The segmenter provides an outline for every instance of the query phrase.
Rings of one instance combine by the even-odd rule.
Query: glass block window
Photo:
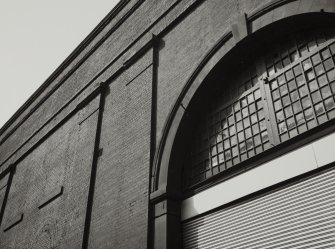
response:
[[[263,152],[269,148],[292,138],[330,120],[335,118],[335,30],[318,31],[295,35],[288,40],[276,44],[272,50],[264,56],[248,64],[248,69],[241,73],[236,73],[236,81],[232,81],[220,96],[212,100],[212,104],[194,134],[194,140],[186,157],[186,163],[184,167],[184,184],[186,188],[195,185],[248,159]],[[262,73],[262,77],[257,76],[256,71]]]

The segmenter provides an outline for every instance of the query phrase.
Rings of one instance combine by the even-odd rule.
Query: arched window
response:
[[[189,150],[186,154],[184,166],[184,187],[188,188],[198,184],[213,176],[263,152],[268,149],[305,132],[334,118],[335,114],[334,98],[335,94],[335,31],[331,29],[317,30],[313,29],[289,36],[269,45],[258,55],[236,58],[238,66],[231,73],[215,77],[216,84],[221,85],[207,97],[207,102],[192,134]]]

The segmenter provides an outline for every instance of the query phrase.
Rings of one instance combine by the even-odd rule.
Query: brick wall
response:
[[[93,100],[89,105],[75,114],[29,153],[25,154],[46,134],[58,124],[84,98],[97,87],[97,83],[106,80],[124,67],[124,62],[152,38],[152,33],[159,34],[197,0],[167,1],[148,0],[138,5],[136,11],[130,16],[95,50],[76,68],[74,64],[84,57],[82,53],[58,76],[50,86],[54,86],[63,79],[64,83],[0,146],[0,172],[20,158],[10,191],[3,221],[0,228],[0,248],[51,248],[55,246],[62,248],[81,248],[95,136],[98,114],[98,99]],[[102,119],[100,146],[103,150],[98,160],[89,239],[89,248],[147,248],[149,179],[150,169],[151,114],[152,101],[157,101],[157,130],[156,137],[159,139],[168,115],[177,98],[188,79],[204,57],[225,32],[230,29],[230,25],[239,14],[252,11],[265,1],[207,0],[195,7],[175,26],[163,35],[159,53],[157,100],[152,100],[153,61],[151,49],[109,83]],[[39,204],[56,193],[61,186],[65,187],[62,194],[43,208],[38,209]],[[23,220],[6,232],[2,231],[22,213],[24,214]],[[97,37],[107,33],[106,29],[111,29],[121,17],[117,15]],[[91,85],[77,96],[65,108],[61,109],[86,83]],[[131,1],[119,15],[124,15],[138,1]],[[42,127],[23,147],[19,148],[31,135]],[[97,42],[96,37],[87,47],[86,51]],[[0,190],[0,202],[4,192]]]
[[[14,248],[81,248],[88,191],[88,187],[92,160],[97,116],[96,112],[80,124],[84,117],[96,110],[99,99],[96,99],[59,129],[28,156],[17,165],[11,186],[3,221],[0,228],[0,248],[7,246]],[[14,223],[23,213],[23,220],[8,230],[4,231]],[[54,200],[40,209],[39,206],[57,195],[61,194]],[[59,194],[62,186],[63,193]]]
[[[148,211],[149,167],[150,139],[152,72],[152,52],[150,52],[111,84],[106,97],[101,136],[101,146],[103,153],[99,160],[96,183],[89,248],[146,248]]]

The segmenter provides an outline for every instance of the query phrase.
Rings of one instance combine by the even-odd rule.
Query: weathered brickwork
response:
[[[167,221],[168,208],[163,189],[159,189],[162,193],[151,193],[156,168],[154,156],[160,155],[157,151],[172,113],[194,73],[198,70],[209,54],[224,37],[228,37],[220,46],[207,67],[211,68],[239,42],[233,35],[232,26],[244,16],[247,23],[250,16],[267,6],[269,10],[257,12],[260,17],[249,21],[245,36],[276,20],[290,15],[289,6],[303,9],[299,13],[309,9],[320,12],[321,5],[302,3],[320,1],[298,0],[294,1],[260,0],[172,0],[168,1],[146,0],[123,0],[118,6],[51,77],[46,81],[45,85],[0,133],[0,209],[5,211],[0,219],[0,248],[147,248],[152,243],[159,247],[171,225]],[[179,224],[178,211],[173,209],[173,214]],[[199,83],[206,74],[196,79]]]
[[[10,189],[6,210],[0,232],[0,249],[9,246],[16,248],[81,248],[81,242],[83,235],[83,227],[85,216],[91,165],[92,161],[97,115],[95,111],[98,105],[98,99],[96,99],[66,123],[21,162],[17,166]],[[22,213],[24,218],[20,223],[4,232]],[[58,193],[63,186],[63,193],[43,207],[39,207]],[[84,118],[93,113],[89,118],[82,122]]]
[[[90,248],[146,248],[148,211],[148,203],[150,136],[152,82],[152,51],[145,56],[110,85],[106,98],[101,137],[101,146],[103,153],[99,160],[94,201],[90,243]]]
[[[174,29],[169,32],[163,39],[165,45],[160,54],[158,78],[159,85],[158,90],[158,130],[157,135],[159,137],[165,121],[168,114],[171,110],[172,106],[175,101],[171,101],[171,98],[175,100],[186,82],[205,55],[229,28],[232,18],[239,14],[237,11],[237,2],[233,0],[229,1],[206,1],[193,12]],[[192,30],[192,32],[187,32],[187,30]]]

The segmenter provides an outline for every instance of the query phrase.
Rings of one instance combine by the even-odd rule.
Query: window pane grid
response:
[[[335,51],[335,43],[332,43],[316,53],[307,58],[297,65],[277,76],[271,81],[269,85],[273,102],[279,136],[281,142],[291,138],[308,130],[335,117],[334,100],[335,71],[334,67]]]
[[[268,76],[272,76],[276,73],[282,70],[286,67],[298,60],[300,58],[307,55],[308,53],[312,52],[327,41],[326,36],[323,32],[316,31],[316,32],[309,33],[304,35],[299,34],[287,41],[279,43],[279,44],[274,51],[267,55],[265,60],[266,64],[266,69]]]
[[[269,148],[270,146],[267,129],[266,128],[264,110],[261,99],[259,87],[256,86],[249,90],[238,100],[211,115],[204,123],[207,123],[199,129],[199,133],[208,135],[199,137],[198,141],[194,144],[190,157],[190,166],[187,170],[189,184],[194,184],[231,167]]]
[[[270,89],[265,91],[266,96],[261,96],[255,69],[244,71],[245,75],[239,74],[236,81],[230,84],[211,106],[209,111],[203,118],[196,132],[195,140],[192,144],[186,160],[186,165],[184,169],[185,179],[184,186],[189,187],[201,182],[270,148],[268,131],[266,126],[270,124],[277,131],[273,130],[273,134],[276,138],[277,143],[283,142],[300,134],[335,117],[335,42],[331,42],[327,36],[334,36],[333,30],[326,35],[319,31],[308,34],[310,38],[306,38],[306,34],[294,37],[291,41],[279,44],[275,52],[265,58],[266,70],[270,82],[265,82],[265,87]],[[262,107],[265,101],[268,107]],[[265,114],[265,109],[270,112]],[[272,119],[268,122],[269,115]]]

